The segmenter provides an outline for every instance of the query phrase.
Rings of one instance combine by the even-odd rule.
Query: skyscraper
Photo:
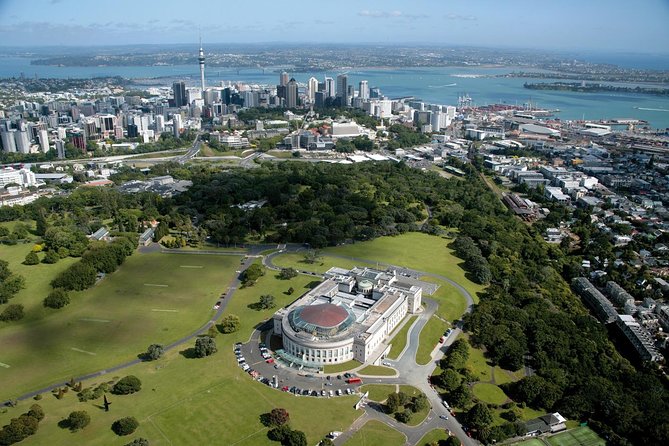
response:
[[[200,40],[200,44],[198,60],[199,64],[200,71],[201,85],[202,92],[206,91],[205,90],[205,77],[204,73],[205,65],[205,58],[202,46],[201,38]]]
[[[358,97],[364,100],[366,100],[370,98],[370,92],[367,80],[361,80],[359,84],[359,92]]]
[[[338,97],[345,96],[347,93],[347,86],[348,78],[347,74],[341,74],[337,76],[336,81],[336,96]]]
[[[175,107],[181,107],[187,104],[186,93],[186,89],[185,82],[181,81],[173,82],[173,87],[174,103]]]
[[[286,108],[295,108],[297,105],[298,89],[296,80],[293,78],[291,78],[286,87]]]
[[[282,72],[280,75],[280,81],[279,85],[281,86],[285,86],[288,84],[289,80],[289,76],[287,72]]]
[[[326,96],[329,97],[334,97],[335,95],[335,83],[333,79],[329,77],[325,77],[325,88]]]
[[[315,94],[318,90],[318,81],[315,77],[311,77],[308,81],[308,95],[310,103],[314,104],[315,98]]]

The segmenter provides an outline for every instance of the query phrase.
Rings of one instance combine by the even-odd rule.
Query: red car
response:
[[[272,358],[270,358],[266,360],[266,363],[270,364],[274,363],[274,359]]]

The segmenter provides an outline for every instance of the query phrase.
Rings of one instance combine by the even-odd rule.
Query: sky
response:
[[[491,47],[669,54],[669,0],[330,0],[326,1],[228,0],[109,0],[0,0],[0,46],[162,44],[198,42],[198,28],[205,43],[256,43],[275,42],[298,43],[356,43],[461,45]]]

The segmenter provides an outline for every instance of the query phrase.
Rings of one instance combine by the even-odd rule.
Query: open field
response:
[[[369,399],[379,402],[385,401],[388,395],[397,391],[396,385],[392,384],[367,384],[360,387],[360,393],[369,392]]]
[[[367,242],[358,242],[353,244],[324,249],[324,253],[328,253],[365,259],[374,260],[415,269],[422,271],[443,275],[459,283],[475,297],[477,293],[482,291],[485,287],[473,283],[466,278],[464,270],[458,265],[464,261],[454,256],[452,249],[446,247],[452,240],[420,233],[411,232],[395,237],[383,237]]]
[[[430,446],[433,442],[444,441],[449,437],[445,430],[446,429],[434,429],[423,436],[416,446]]]
[[[296,252],[297,253],[292,252],[290,253],[283,253],[274,257],[274,263],[277,267],[288,268],[293,268],[297,270],[303,270],[312,271],[320,274],[324,273],[333,266],[344,268],[352,268],[356,266],[367,267],[375,267],[376,264],[353,261],[354,260],[343,259],[331,257],[324,253],[322,258],[313,263],[308,263],[304,261],[304,253]]]
[[[406,437],[402,433],[383,423],[375,420],[371,420],[366,423],[359,431],[354,434],[348,442],[346,442],[346,446],[400,446],[405,444]]]
[[[392,345],[387,358],[393,359],[397,359],[400,353],[403,351],[407,344],[407,335],[409,330],[415,321],[417,316],[409,316],[406,321],[403,327],[393,335],[392,340],[391,338]]]
[[[269,272],[252,287],[236,291],[225,314],[234,313],[242,317],[242,326],[237,333],[216,336],[219,352],[210,357],[201,359],[187,359],[178,352],[172,351],[166,357],[155,362],[139,364],[119,373],[118,377],[133,373],[143,381],[143,389],[140,393],[125,397],[110,396],[113,405],[111,412],[106,413],[98,408],[98,402],[79,403],[71,392],[61,401],[47,395],[40,402],[48,416],[41,424],[39,433],[23,443],[30,444],[70,445],[74,440],[81,444],[102,445],[128,443],[130,437],[118,438],[111,432],[110,425],[117,418],[129,415],[135,416],[141,423],[137,433],[131,437],[142,436],[149,439],[152,445],[183,444],[207,444],[276,445],[266,437],[267,429],[259,421],[259,416],[275,407],[284,407],[289,411],[293,428],[303,430],[308,436],[309,444],[314,444],[331,430],[346,430],[360,413],[352,409],[356,396],[327,399],[297,397],[270,388],[254,381],[237,366],[232,351],[232,344],[238,340],[248,340],[257,322],[272,314],[273,310],[256,311],[247,307],[262,294],[274,294],[278,305],[284,305],[296,298],[311,280],[307,277],[298,277],[289,281],[280,281]],[[86,409],[92,417],[92,423],[80,433],[72,434],[55,425],[71,411]],[[164,255],[169,258],[189,259],[189,265],[202,258],[211,258],[217,261],[230,259],[234,268],[238,263],[237,257]],[[0,424],[6,424],[12,416],[16,416],[33,401],[27,401],[5,414],[0,414]],[[297,290],[291,297],[280,291],[292,286]],[[204,274],[203,269],[178,268],[196,274]],[[166,317],[180,317],[181,313],[156,313]],[[171,288],[149,287],[153,290],[166,292]],[[230,273],[220,276],[227,278],[232,277]],[[193,344],[183,346],[182,351]]]
[[[26,296],[22,293],[14,299],[18,303],[25,299],[29,317],[17,323],[5,324],[0,328],[0,361],[11,367],[0,369],[0,378],[3,382],[0,391],[0,399],[15,397],[25,392],[134,359],[152,343],[166,344],[192,332],[206,322],[213,312],[212,307],[229,282],[239,261],[236,257],[197,255],[198,256],[134,253],[122,267],[89,290],[71,293],[71,304],[59,310],[38,308],[48,291],[48,282],[53,275],[47,268],[60,269],[65,267],[69,261],[62,260],[54,265],[38,265],[24,268],[46,268],[44,276],[26,275],[27,283],[36,282],[41,289],[31,288],[34,295]],[[197,265],[203,268],[181,268],[182,265]],[[11,269],[21,272],[13,261]]]
[[[369,365],[358,371],[357,373],[361,375],[365,375],[388,376],[392,376],[396,374],[395,370],[391,368],[383,366],[379,366]]]
[[[419,347],[416,356],[416,362],[421,365],[428,364],[431,360],[431,353],[439,342],[440,338],[448,328],[448,324],[442,320],[434,316],[432,316],[428,321],[421,331],[420,336]]]
[[[454,286],[442,280],[436,279],[431,277],[423,276],[421,280],[432,283],[439,284],[439,287],[433,295],[423,295],[434,300],[439,304],[436,314],[450,321],[456,320],[461,318],[465,312],[467,307],[467,302],[464,296],[462,296]],[[472,295],[475,302],[478,302],[478,296]]]
[[[481,349],[473,348],[470,344],[469,353],[469,357],[465,365],[472,371],[474,376],[480,381],[485,382],[490,382],[492,378],[491,373],[491,367],[488,363]]]
[[[508,398],[506,394],[496,385],[488,383],[476,383],[472,389],[474,396],[482,402],[500,405],[507,401]]]

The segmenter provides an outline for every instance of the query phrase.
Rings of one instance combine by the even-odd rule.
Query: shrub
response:
[[[11,321],[18,321],[24,317],[24,308],[22,304],[9,304],[3,311],[0,315],[0,321],[8,322]]]
[[[238,330],[240,325],[240,321],[239,317],[233,314],[224,317],[221,322],[220,326],[222,333],[232,333]]]
[[[79,261],[58,275],[51,283],[52,287],[57,288],[62,288],[66,290],[75,290],[80,291],[91,287],[95,283],[97,272],[94,267],[84,262]]]
[[[124,446],[149,446],[149,441],[146,439],[140,437],[135,439],[129,443],[128,443]]]
[[[141,390],[141,381],[136,376],[132,375],[128,375],[121,379],[113,386],[112,393],[120,395],[124,395],[131,394],[137,392]]]
[[[58,262],[62,257],[59,253],[53,250],[48,250],[50,251],[47,251],[44,258],[41,262],[48,264],[54,264]],[[66,250],[66,248],[62,248],[60,249]]]
[[[59,289],[55,289],[44,299],[43,304],[46,307],[56,309],[62,308],[70,303],[70,299],[68,294],[65,290]]]
[[[89,414],[85,411],[74,411],[69,414],[67,421],[67,425],[70,430],[74,431],[85,428],[90,422],[90,418]]]
[[[39,258],[35,252],[32,251],[27,254],[23,263],[25,265],[35,265],[39,264]]]
[[[289,419],[289,413],[283,408],[273,408],[269,414],[269,421],[271,425],[278,426],[288,423]]]
[[[35,404],[31,405],[30,409],[27,414],[33,417],[39,421],[43,419],[45,415],[43,409],[38,404]]]
[[[118,435],[123,436],[132,434],[137,428],[139,426],[139,422],[133,417],[125,417],[115,421],[112,425],[112,431]]]

